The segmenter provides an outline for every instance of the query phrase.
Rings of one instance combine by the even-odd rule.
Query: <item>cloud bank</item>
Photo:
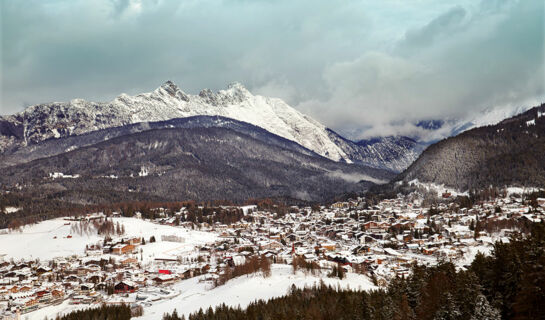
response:
[[[466,117],[484,109],[529,106],[544,100],[545,93],[544,42],[544,3],[538,0],[431,1],[374,0],[370,1],[291,1],[197,0],[177,1],[155,0],[76,0],[28,1],[7,0],[0,2],[1,38],[1,89],[0,114],[14,113],[29,105],[51,101],[64,101],[77,97],[98,101],[110,100],[122,92],[133,94],[152,90],[168,79],[175,81],[184,91],[195,93],[206,87],[216,90],[233,81],[240,81],[255,93],[279,97],[330,127],[355,138],[377,135],[400,134],[417,130],[412,123],[419,120]]]

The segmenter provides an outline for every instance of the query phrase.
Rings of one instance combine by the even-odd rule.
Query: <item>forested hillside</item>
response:
[[[7,168],[0,177],[0,187],[29,195],[36,199],[45,199],[83,205],[132,201],[178,201],[193,200],[197,201],[216,200],[244,201],[250,198],[281,197],[300,199],[306,201],[323,201],[347,192],[363,191],[374,183],[386,182],[393,176],[391,172],[359,165],[336,162],[323,157],[314,156],[259,140],[248,135],[225,128],[173,128],[140,132],[111,139],[72,151]]]
[[[416,178],[421,182],[429,182],[449,186],[464,191],[470,189],[480,189],[492,185],[501,187],[507,185],[512,185],[541,187],[545,185],[545,104],[503,121],[495,125],[477,128],[439,142],[427,148],[415,162],[397,178],[408,182]]]

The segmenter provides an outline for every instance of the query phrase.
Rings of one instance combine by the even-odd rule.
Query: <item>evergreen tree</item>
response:
[[[498,310],[492,307],[489,303],[485,296],[480,293],[477,297],[473,314],[469,320],[498,320],[502,318]]]

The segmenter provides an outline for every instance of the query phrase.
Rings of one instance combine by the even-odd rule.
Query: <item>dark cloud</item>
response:
[[[543,1],[484,1],[478,5],[469,0],[441,3],[429,0],[415,2],[397,1],[278,1],[190,0],[186,1],[148,0],[123,0],[85,1],[81,0],[31,1],[4,0],[0,2],[2,70],[0,115],[19,111],[25,105],[51,101],[63,101],[78,97],[93,100],[110,100],[122,91],[131,94],[152,90],[168,79],[174,80],[186,91],[194,93],[206,87],[216,90],[233,81],[244,82],[253,92],[280,97],[331,127],[358,135],[404,132],[411,129],[408,120],[452,116],[463,116],[486,107],[524,104],[543,98]]]
[[[463,31],[462,24],[467,12],[463,7],[456,6],[435,18],[425,26],[421,28],[407,31],[405,38],[400,45],[415,49],[419,49],[433,44],[433,42],[438,41],[442,38],[450,36],[452,32],[459,32]]]
[[[328,121],[334,127],[358,137],[386,134],[409,134],[419,130],[412,123],[421,119],[435,119],[472,118],[485,109],[526,106],[530,107],[544,100],[545,94],[543,47],[543,3],[536,1],[508,2],[492,9],[480,7],[469,12],[459,7],[449,9],[421,27],[408,30],[396,44],[395,50],[369,51],[354,60],[339,62],[325,69],[324,78],[333,92],[328,100],[320,101],[307,101],[302,106],[308,112],[314,111],[321,121]]]
[[[131,3],[131,1],[129,0],[111,0],[111,3],[113,8],[112,13],[113,17],[118,17],[127,9],[128,9]]]

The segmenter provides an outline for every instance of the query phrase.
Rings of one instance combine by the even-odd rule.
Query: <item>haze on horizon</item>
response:
[[[419,120],[459,118],[471,116],[483,109],[529,107],[545,101],[544,33],[544,3],[540,0],[460,0],[441,2],[431,0],[301,1],[218,0],[184,1],[150,0],[75,0],[27,1],[5,0],[0,3],[1,38],[0,115],[12,114],[34,104],[80,98],[95,101],[108,101],[123,92],[133,94],[151,91],[167,80],[172,80],[188,93],[198,93],[202,88],[221,89],[234,80],[243,83],[252,93],[282,98],[296,108],[332,128],[353,138],[379,135],[406,134],[415,130],[414,123]]]

